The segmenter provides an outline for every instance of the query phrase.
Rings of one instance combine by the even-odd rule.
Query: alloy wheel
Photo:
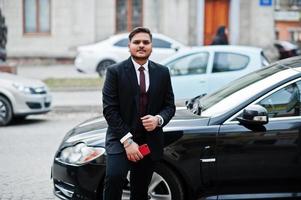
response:
[[[0,126],[3,126],[9,124],[11,121],[13,116],[13,112],[12,107],[10,103],[5,97],[1,96],[0,97]]]
[[[150,200],[171,200],[171,190],[168,184],[164,178],[157,173],[155,172],[154,171],[151,182],[149,187],[148,194]],[[129,200],[130,198],[130,192],[129,187],[130,189],[129,180],[129,172],[127,176],[128,183],[124,189],[123,192],[122,196],[122,200]]]

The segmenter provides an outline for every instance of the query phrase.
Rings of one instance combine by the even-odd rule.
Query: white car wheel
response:
[[[3,96],[0,96],[0,126],[4,126],[10,123],[12,119],[13,115],[13,112],[11,104],[8,100],[8,99]]]
[[[98,64],[98,65],[96,70],[99,75],[100,76],[102,77],[103,76],[107,73],[106,72],[107,67],[113,64],[115,64],[115,61],[111,60],[104,60],[102,61]]]

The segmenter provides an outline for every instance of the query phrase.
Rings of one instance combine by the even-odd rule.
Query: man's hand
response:
[[[152,131],[158,126],[159,122],[159,120],[157,116],[147,115],[141,118],[142,122],[142,123],[144,127],[147,131]]]
[[[129,145],[123,144],[127,147],[125,148],[128,160],[135,162],[140,161],[138,160],[143,159],[143,155],[140,153],[138,144],[134,142],[133,142]],[[125,143],[127,142],[126,140]]]

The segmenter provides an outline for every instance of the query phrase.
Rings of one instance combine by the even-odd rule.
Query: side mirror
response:
[[[237,119],[241,124],[246,125],[263,125],[268,123],[269,119],[267,109],[260,105],[251,105],[247,107],[243,110],[243,112],[242,117],[237,117]]]

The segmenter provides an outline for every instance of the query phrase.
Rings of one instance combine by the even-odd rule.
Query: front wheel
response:
[[[0,126],[4,126],[8,124],[12,121],[13,115],[13,110],[11,104],[8,99],[3,96],[0,96]]]
[[[181,181],[173,171],[173,170],[166,166],[162,164],[158,164],[156,167],[152,177],[151,183],[150,183],[148,192],[149,198],[151,200],[184,200],[184,190]],[[129,189],[130,185],[128,183],[127,185],[123,191],[122,199],[130,199],[130,193]],[[127,179],[129,180],[129,175],[128,173]]]
[[[104,60],[102,61],[98,64],[98,65],[96,70],[99,75],[100,77],[101,75],[101,77],[105,75],[108,65],[109,66],[116,63],[114,62],[116,61],[110,60]]]

